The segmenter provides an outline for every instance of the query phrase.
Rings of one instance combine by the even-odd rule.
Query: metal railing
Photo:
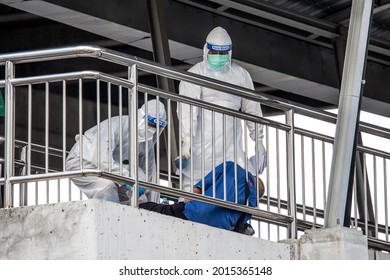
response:
[[[327,187],[333,148],[334,136],[321,133],[305,127],[305,122],[297,122],[297,118],[311,119],[334,128],[337,115],[291,102],[237,86],[187,72],[181,71],[149,61],[101,48],[85,46],[0,55],[0,64],[5,66],[5,80],[0,81],[0,88],[5,88],[6,107],[3,176],[1,180],[4,190],[4,205],[8,207],[82,199],[86,199],[69,180],[78,176],[96,176],[153,190],[175,198],[181,197],[195,199],[252,214],[258,237],[273,240],[298,237],[305,229],[322,226],[326,207]],[[224,122],[231,117],[236,124],[252,122],[264,126],[264,141],[267,152],[268,167],[260,176],[265,183],[266,193],[257,209],[218,199],[183,191],[181,172],[172,167],[171,149],[175,144],[169,136],[172,129],[181,132],[181,120],[179,115],[179,128],[174,128],[168,113],[167,137],[158,137],[156,143],[157,181],[140,181],[136,164],[130,164],[130,178],[123,176],[124,158],[137,164],[140,160],[135,156],[137,148],[137,124],[139,103],[155,98],[166,104],[167,113],[184,104],[190,104],[191,112],[197,107],[202,114],[211,113],[214,121],[210,124],[201,123],[202,128],[209,125],[212,135],[219,128],[214,122],[218,117]],[[363,181],[354,185],[352,212],[352,226],[361,230],[368,236],[370,247],[390,251],[387,179],[389,153],[359,145],[358,150],[363,159],[359,167],[363,172]],[[88,129],[107,119],[110,127],[114,115],[128,120],[129,153],[124,155],[120,144],[120,174],[115,174],[98,166],[94,169],[86,168],[81,161],[79,170],[66,171],[66,157],[74,142],[73,137],[77,134],[82,135]],[[162,76],[170,79],[192,83],[258,102],[263,106],[268,106],[280,110],[283,121],[251,115],[162,90],[142,83],[138,79],[145,73]],[[23,64],[52,62],[73,59],[85,59],[86,57],[100,60],[123,67],[123,72],[128,73],[126,77],[114,76],[97,71],[83,70],[71,72],[23,77],[15,77],[15,69]],[[390,130],[362,122],[359,127],[360,133],[365,133],[390,140]],[[246,158],[255,153],[257,148],[249,147],[252,140],[243,132],[242,141]],[[52,112],[50,103],[62,104],[62,112]],[[225,138],[236,134],[236,125],[231,132],[222,132]],[[373,159],[374,167],[367,168],[368,157]],[[165,157],[159,154],[164,144],[166,151]],[[248,171],[248,160],[241,164]],[[56,147],[51,146],[51,142],[63,144]],[[202,154],[202,159],[215,156]],[[207,174],[202,169],[202,178]],[[360,182],[356,171],[356,182]],[[90,114],[95,116],[91,122]],[[380,167],[378,161],[384,161]],[[167,170],[160,170],[163,165]]]

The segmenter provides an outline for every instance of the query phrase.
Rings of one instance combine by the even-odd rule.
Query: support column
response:
[[[171,58],[167,33],[166,31],[163,1],[157,0],[148,0],[147,2],[150,31],[152,40],[154,60],[165,65],[171,66]],[[166,171],[168,171],[168,176],[170,176],[171,170],[176,171],[174,160],[178,155],[178,143],[176,135],[177,131],[174,129],[179,126],[178,120],[176,114],[176,104],[171,102],[170,111],[167,103],[165,100],[161,100],[164,104],[167,110],[168,117],[170,130],[165,129],[163,133],[166,145],[165,149],[168,160],[170,158],[170,166],[166,166]],[[175,88],[173,80],[161,76],[157,76],[157,83],[159,88],[171,92],[175,93]],[[172,144],[169,150],[168,146],[169,143],[169,136]],[[170,151],[170,157],[168,155],[168,151]],[[167,133],[171,133],[168,137]]]
[[[344,65],[341,84],[338,116],[337,120],[335,141],[330,175],[328,195],[325,216],[325,229],[309,230],[301,237],[299,247],[299,258],[306,260],[328,260],[343,259],[347,260],[356,259],[368,260],[368,246],[367,237],[357,230],[343,227],[351,172],[353,170],[356,148],[362,90],[364,83],[363,77],[367,53],[367,49],[373,4],[373,0],[353,0],[352,5]]]
[[[373,1],[369,0],[354,0],[352,5],[347,44],[340,95],[339,106],[339,111],[337,120],[335,142],[330,176],[328,198],[325,220],[325,227],[329,228],[344,224],[344,218],[351,166],[355,163],[352,161],[357,129],[362,92],[362,88],[364,84],[363,75],[365,65],[371,18],[373,6]]]

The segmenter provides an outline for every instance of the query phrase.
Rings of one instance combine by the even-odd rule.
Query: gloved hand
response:
[[[138,197],[142,196],[145,192],[145,189],[141,187],[139,187],[138,190]]]
[[[123,185],[122,185],[118,187],[119,189],[123,188],[127,190],[126,193],[126,194],[129,198],[131,197],[132,189],[130,185],[129,184],[125,184]],[[139,187],[138,190],[138,197],[142,196],[145,192],[145,189],[141,187]]]
[[[130,201],[134,190],[134,186],[130,186],[129,184],[124,184],[119,186],[119,183],[118,186],[118,191],[119,203],[122,204],[129,204],[129,199]],[[142,203],[147,202],[147,199],[145,195],[144,196],[145,190],[145,189],[141,187],[139,187],[138,190],[138,197],[139,203]]]
[[[180,160],[182,163],[182,168],[184,169],[188,166],[189,160],[187,159],[182,159],[179,157],[178,156],[175,160],[175,164],[176,168],[178,168],[179,170],[180,166]]]
[[[189,136],[185,136],[182,141],[182,157],[185,161],[186,160],[190,159],[191,155],[190,151],[191,149],[190,137]]]
[[[260,173],[258,174],[262,174],[264,170],[267,166],[267,153],[263,144],[262,140],[259,140],[258,143],[258,155],[257,153],[258,159],[258,166],[256,169],[256,155],[252,156],[249,160],[254,168]]]

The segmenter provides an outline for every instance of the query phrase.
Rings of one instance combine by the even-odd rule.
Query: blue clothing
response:
[[[189,220],[229,230],[233,230],[237,225],[237,223],[241,215],[241,212],[194,200],[185,203],[185,208],[183,213],[187,218]],[[228,161],[226,164],[226,200],[230,202],[235,202],[235,180],[234,178],[235,166],[234,162]],[[246,205],[245,199],[246,173],[244,169],[237,164],[237,178],[238,204]],[[223,164],[219,164],[215,169],[215,189],[216,193],[215,198],[224,199],[224,191]],[[254,179],[251,173],[248,172],[248,185],[249,189],[248,206],[257,207],[257,192],[254,186]],[[204,182],[205,188],[204,192],[205,196],[213,197],[213,189],[212,185],[213,181],[213,172],[210,172],[205,178]],[[251,214],[246,214],[243,223],[246,223],[251,218]],[[195,186],[202,188],[202,181],[199,181]]]

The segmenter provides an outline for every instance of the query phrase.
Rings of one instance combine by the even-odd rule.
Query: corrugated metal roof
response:
[[[348,26],[351,8],[352,4],[352,0],[341,0],[337,1],[329,0],[318,1],[302,0],[238,0],[231,1],[223,0],[199,1],[187,0],[179,1],[195,5],[199,7],[207,7],[208,9],[223,12],[227,15],[233,15],[236,17],[241,17],[243,21],[249,20],[262,22],[274,28],[285,29],[292,33],[296,27],[295,33],[302,36],[302,29],[297,28],[298,25],[290,24],[292,25],[285,24],[284,26],[275,18],[274,22],[269,21],[269,17],[265,17],[259,16],[260,13],[268,12],[278,14],[287,19],[298,19],[297,21],[313,23],[316,21],[323,23],[335,24],[346,27]],[[374,38],[382,39],[390,41],[390,1],[376,1],[373,18],[371,34]],[[321,38],[323,34],[314,34]],[[268,21],[264,22],[265,18]],[[305,34],[308,36],[311,34]]]
[[[325,18],[329,15],[336,13],[345,9],[351,6],[352,0],[333,1],[329,0],[319,1],[313,1],[305,0],[307,1],[291,0],[281,0],[279,1],[267,0],[262,1],[272,5],[281,7],[288,10],[293,11],[304,14],[308,16],[320,18]]]

